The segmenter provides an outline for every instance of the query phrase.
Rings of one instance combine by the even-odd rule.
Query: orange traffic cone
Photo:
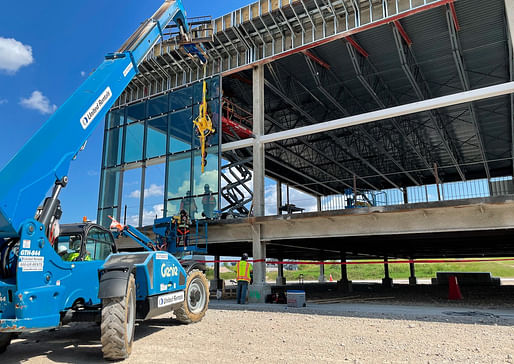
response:
[[[330,282],[334,281],[333,280],[332,274],[330,274],[329,279]]]
[[[455,276],[450,276],[449,279],[449,286],[448,299],[453,300],[459,300],[463,299],[458,283],[457,277]]]

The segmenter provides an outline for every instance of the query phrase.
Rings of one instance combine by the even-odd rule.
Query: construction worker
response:
[[[190,234],[190,223],[188,215],[186,211],[187,210],[181,210],[180,215],[178,218],[177,237],[177,246],[182,246],[187,247],[189,234]]]
[[[253,270],[251,263],[248,262],[248,253],[243,253],[240,261],[236,265],[236,269],[237,291],[236,295],[237,299],[237,304],[246,304],[246,297],[248,286],[251,280],[251,274]]]

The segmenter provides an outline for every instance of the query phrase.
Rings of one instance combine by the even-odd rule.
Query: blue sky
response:
[[[162,0],[116,0],[102,1],[98,0],[76,1],[53,0],[49,1],[11,1],[3,3],[0,15],[0,123],[2,139],[0,146],[0,166],[5,165],[32,135],[48,118],[55,109],[61,105],[86,78],[88,73],[101,63],[105,54],[116,50],[128,38],[141,22],[150,16],[162,4]],[[99,126],[88,141],[87,147],[72,164],[69,175],[70,183],[61,195],[64,214],[62,222],[80,221],[84,215],[95,220],[97,207],[99,176],[102,150],[103,128]],[[216,18],[253,1],[247,0],[200,1],[182,0],[189,16],[211,15]]]

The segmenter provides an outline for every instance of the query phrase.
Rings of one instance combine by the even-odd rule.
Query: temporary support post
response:
[[[318,280],[320,283],[325,282],[325,266],[324,264],[320,264],[320,274],[318,278]]]
[[[278,274],[276,280],[276,285],[286,285],[286,279],[284,276],[284,265],[282,264],[278,264]],[[279,258],[280,261],[284,260],[282,259],[284,258]]]
[[[409,285],[416,285],[417,283],[417,279],[415,275],[415,267],[414,262],[410,262],[409,264],[410,270]]]
[[[403,194],[404,204],[408,204],[409,203],[408,200],[408,192],[407,187],[403,187],[402,192]]]
[[[320,212],[322,211],[322,205],[321,196],[317,196],[316,198],[317,202],[317,211]]]
[[[211,282],[211,287],[215,287],[217,289],[223,289],[223,282],[220,278],[220,265],[219,260],[220,262],[220,256],[215,256],[214,271],[214,278]]]
[[[351,292],[352,290],[352,282],[348,278],[347,265],[345,264],[341,264],[341,279],[338,283],[339,289],[344,292]],[[342,251],[341,252],[341,263],[346,263],[347,259],[346,258],[346,253]]]
[[[253,144],[253,211],[255,217],[265,216],[265,159],[264,152],[265,144],[261,143],[260,139],[264,134],[264,122],[265,118],[264,97],[264,70],[263,66],[256,66],[253,70],[253,133],[256,137]],[[252,241],[253,259],[257,261],[253,266],[253,283],[249,289],[249,302],[264,302],[267,294],[271,293],[271,288],[266,283],[266,265],[264,261],[259,260],[266,260],[266,248],[265,243],[261,241],[261,226],[258,224],[252,224]]]
[[[384,257],[384,277],[382,280],[382,285],[386,287],[392,287],[393,285],[393,281],[390,277],[389,272],[388,257]]]

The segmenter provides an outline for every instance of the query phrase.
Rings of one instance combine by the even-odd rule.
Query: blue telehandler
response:
[[[191,38],[183,6],[180,0],[166,0],[153,16],[142,24],[117,52],[108,54],[103,62],[6,165],[0,172],[0,353],[5,351],[11,340],[19,333],[52,329],[73,321],[95,321],[101,324],[101,341],[104,358],[114,360],[126,358],[131,354],[134,335],[135,321],[174,311],[177,320],[186,323],[201,321],[208,307],[208,283],[203,273],[193,269],[186,270],[174,256],[167,251],[157,251],[148,247],[145,252],[118,253],[111,231],[94,223],[86,222],[60,226],[61,212],[59,194],[69,181],[67,176],[70,163],[84,146],[93,129],[104,120],[108,110],[138,72],[138,66],[163,36],[163,30],[171,24],[179,30],[180,44],[188,44],[186,52],[195,55],[203,54]],[[53,185],[51,196],[45,197]],[[202,55],[200,62],[206,61]]]

